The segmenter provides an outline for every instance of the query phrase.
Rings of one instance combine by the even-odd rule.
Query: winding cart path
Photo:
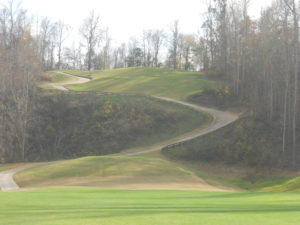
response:
[[[213,120],[209,126],[205,128],[197,130],[181,136],[177,138],[167,141],[162,144],[154,144],[153,147],[148,147],[139,149],[132,152],[127,152],[118,154],[127,156],[136,155],[142,154],[150,152],[159,151],[166,147],[176,145],[193,139],[207,134],[213,132],[230,124],[237,120],[239,117],[238,115],[227,111],[222,111],[210,108],[200,106],[196,105],[190,103],[169,98],[153,96],[153,97],[161,100],[178,104],[193,108],[193,109],[211,114],[213,116]],[[34,163],[6,171],[0,173],[0,189],[3,191],[12,191],[20,189],[20,188],[14,180],[13,177],[15,174],[22,171],[43,164],[41,163]],[[78,84],[85,83],[91,80],[87,78],[84,78],[61,72],[58,72],[64,75],[74,78],[74,80],[63,83],[52,83],[51,85],[55,88],[64,91],[69,91],[65,85]]]

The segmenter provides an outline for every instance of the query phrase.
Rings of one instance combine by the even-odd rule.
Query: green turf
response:
[[[65,70],[61,71],[63,72],[74,75],[84,77],[91,78],[91,76],[92,72],[83,70],[84,71],[78,70]]]
[[[145,183],[149,183],[149,179],[160,181],[163,179],[173,178],[177,177],[182,183],[190,179],[194,174],[189,170],[164,159],[146,156],[101,156],[99,157],[87,157],[53,163],[49,165],[45,165],[30,169],[17,174],[14,178],[20,186],[25,187],[50,186],[57,185],[70,186],[74,186],[78,185],[83,186],[101,186],[101,179],[109,177],[114,179],[111,184],[116,186],[123,182],[123,179],[117,179],[121,177],[130,177],[132,182]]]
[[[92,81],[84,84],[74,85],[69,86],[70,89],[78,91],[91,91],[112,92],[135,93],[167,97],[184,100],[189,96],[201,92],[204,88],[213,88],[218,87],[218,83],[207,78],[198,72],[191,72],[157,68],[123,68],[125,69],[120,69],[91,72],[93,79]]]
[[[58,73],[52,72],[54,73],[50,73],[51,75],[51,81],[54,83],[63,83],[71,81],[76,80],[76,79],[66,75]]]
[[[29,191],[13,193],[0,193],[1,204],[0,205],[0,217],[1,225],[114,225],[230,225],[295,225],[299,224],[300,218],[300,193],[220,193],[189,191],[137,191],[115,190],[87,189],[46,189],[48,190]]]
[[[17,164],[0,164],[0,172],[12,169],[17,167],[19,165]]]

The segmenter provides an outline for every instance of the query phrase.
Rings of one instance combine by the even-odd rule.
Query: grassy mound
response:
[[[62,70],[62,72],[64,72],[68,74],[74,75],[82,77],[91,78],[92,73],[96,72],[97,71],[92,72],[88,71],[74,70]]]
[[[297,193],[220,193],[189,191],[138,191],[116,190],[82,189],[48,189],[44,190],[11,193],[0,193],[1,204],[0,205],[0,216],[1,224],[6,225],[11,224],[34,225],[81,225],[85,224],[94,225],[141,225],[217,225],[294,225],[299,224],[300,218],[300,195]]]
[[[83,186],[108,188],[149,189],[200,189],[205,187],[208,190],[217,190],[199,178],[191,171],[174,163],[161,158],[146,156],[104,156],[100,157],[86,157],[72,160],[56,162],[29,169],[14,176],[17,182],[23,187],[64,186]]]
[[[197,72],[188,72],[169,69],[153,68],[123,68],[125,69],[120,69],[101,71],[92,71],[91,73],[92,81],[84,84],[67,86],[71,89],[78,91],[92,91],[111,92],[134,93],[139,93],[143,94],[167,97],[184,100],[189,96],[201,92],[204,88],[213,88],[218,87],[218,83],[205,77]],[[72,74],[83,73],[82,71],[66,71]]]
[[[54,73],[50,73],[51,79],[52,82],[55,83],[62,83],[69,82],[77,79],[75,78],[70,77],[72,76],[68,76],[60,73],[52,72]]]

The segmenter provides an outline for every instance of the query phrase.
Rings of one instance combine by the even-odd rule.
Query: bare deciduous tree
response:
[[[91,68],[92,70],[93,58],[95,55],[95,49],[97,44],[100,40],[101,36],[100,23],[100,17],[96,15],[94,11],[92,11],[89,16],[85,19],[80,29],[80,33],[85,41],[86,46],[87,50],[86,59],[87,68],[90,72]]]
[[[24,10],[15,5],[13,1],[9,1],[0,11],[0,48],[1,52],[0,57],[0,113],[1,117],[0,130],[0,161],[15,161],[20,160],[25,161],[28,148],[28,129],[32,116],[32,104],[33,100],[32,96],[36,78],[40,72],[40,66],[37,47],[31,34],[31,24]]]
[[[174,21],[171,27],[171,36],[170,45],[169,54],[170,62],[173,68],[176,69],[178,68],[178,54],[179,36],[179,21],[177,20],[175,21]]]
[[[70,30],[70,27],[63,22],[61,21],[60,21],[56,23],[56,30],[57,38],[56,36],[57,42],[57,58],[58,56],[57,67],[59,69],[61,69],[62,61],[62,55],[63,45],[68,35],[68,31]]]

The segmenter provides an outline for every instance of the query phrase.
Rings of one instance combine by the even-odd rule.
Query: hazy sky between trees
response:
[[[40,16],[46,16],[54,20],[61,20],[73,27],[73,33],[72,38],[76,37],[78,32],[78,28],[82,23],[83,19],[93,10],[101,16],[102,28],[109,27],[109,31],[114,41],[119,43],[127,40],[133,36],[140,36],[143,30],[150,29],[163,29],[167,30],[170,23],[177,19],[180,21],[180,28],[183,33],[196,33],[201,26],[202,20],[201,14],[207,9],[205,5],[206,0],[118,0],[34,0],[23,0],[22,6],[29,11],[30,14],[36,14]],[[250,14],[253,16],[259,16],[261,7],[270,4],[271,0],[251,0]],[[0,0],[1,4],[7,0]]]

